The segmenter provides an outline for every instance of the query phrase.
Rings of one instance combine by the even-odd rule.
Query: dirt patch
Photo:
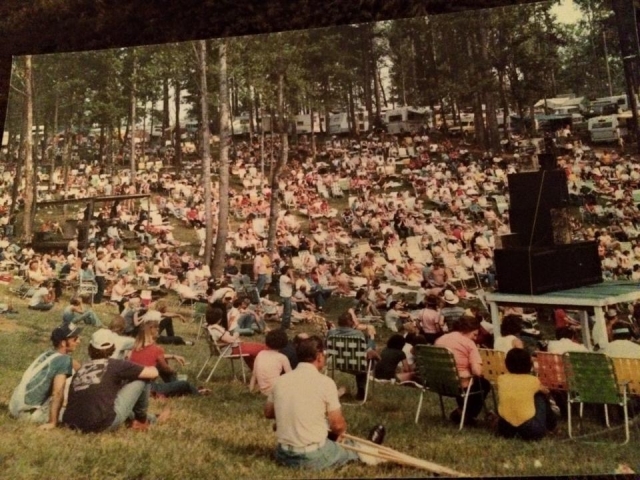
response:
[[[0,332],[4,332],[9,333],[21,331],[27,331],[27,328],[18,324],[17,320],[10,320],[4,317],[0,317]]]

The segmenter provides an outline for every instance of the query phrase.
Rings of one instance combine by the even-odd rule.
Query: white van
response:
[[[589,119],[588,124],[588,129],[591,141],[595,143],[602,142],[616,142],[620,137],[619,121],[617,115],[609,115],[605,116],[600,116]]]

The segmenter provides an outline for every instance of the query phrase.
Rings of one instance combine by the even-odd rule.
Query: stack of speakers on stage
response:
[[[602,271],[596,241],[571,243],[571,231],[569,213],[569,195],[565,170],[557,168],[556,157],[551,154],[539,154],[540,171],[512,174],[507,177],[510,199],[509,219],[512,234],[501,236],[501,247],[495,249],[495,262],[498,290],[505,293],[538,294],[598,283],[602,281]]]

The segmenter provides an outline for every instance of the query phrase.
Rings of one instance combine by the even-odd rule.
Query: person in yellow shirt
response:
[[[557,419],[548,400],[548,390],[542,386],[538,378],[531,374],[532,366],[531,356],[526,350],[519,348],[513,348],[506,355],[505,364],[509,373],[501,375],[497,380],[498,398],[498,434],[507,438],[518,437],[525,440],[540,440],[550,431],[555,430]]]

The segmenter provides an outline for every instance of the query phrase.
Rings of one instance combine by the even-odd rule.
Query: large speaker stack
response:
[[[495,249],[495,265],[499,291],[505,293],[538,294],[598,283],[602,281],[602,271],[596,241],[572,243],[568,217],[569,196],[565,171],[557,167],[555,156],[551,154],[539,154],[539,162],[541,166],[540,171],[512,174],[507,177],[510,199],[509,219],[512,233],[501,237],[501,247]]]

